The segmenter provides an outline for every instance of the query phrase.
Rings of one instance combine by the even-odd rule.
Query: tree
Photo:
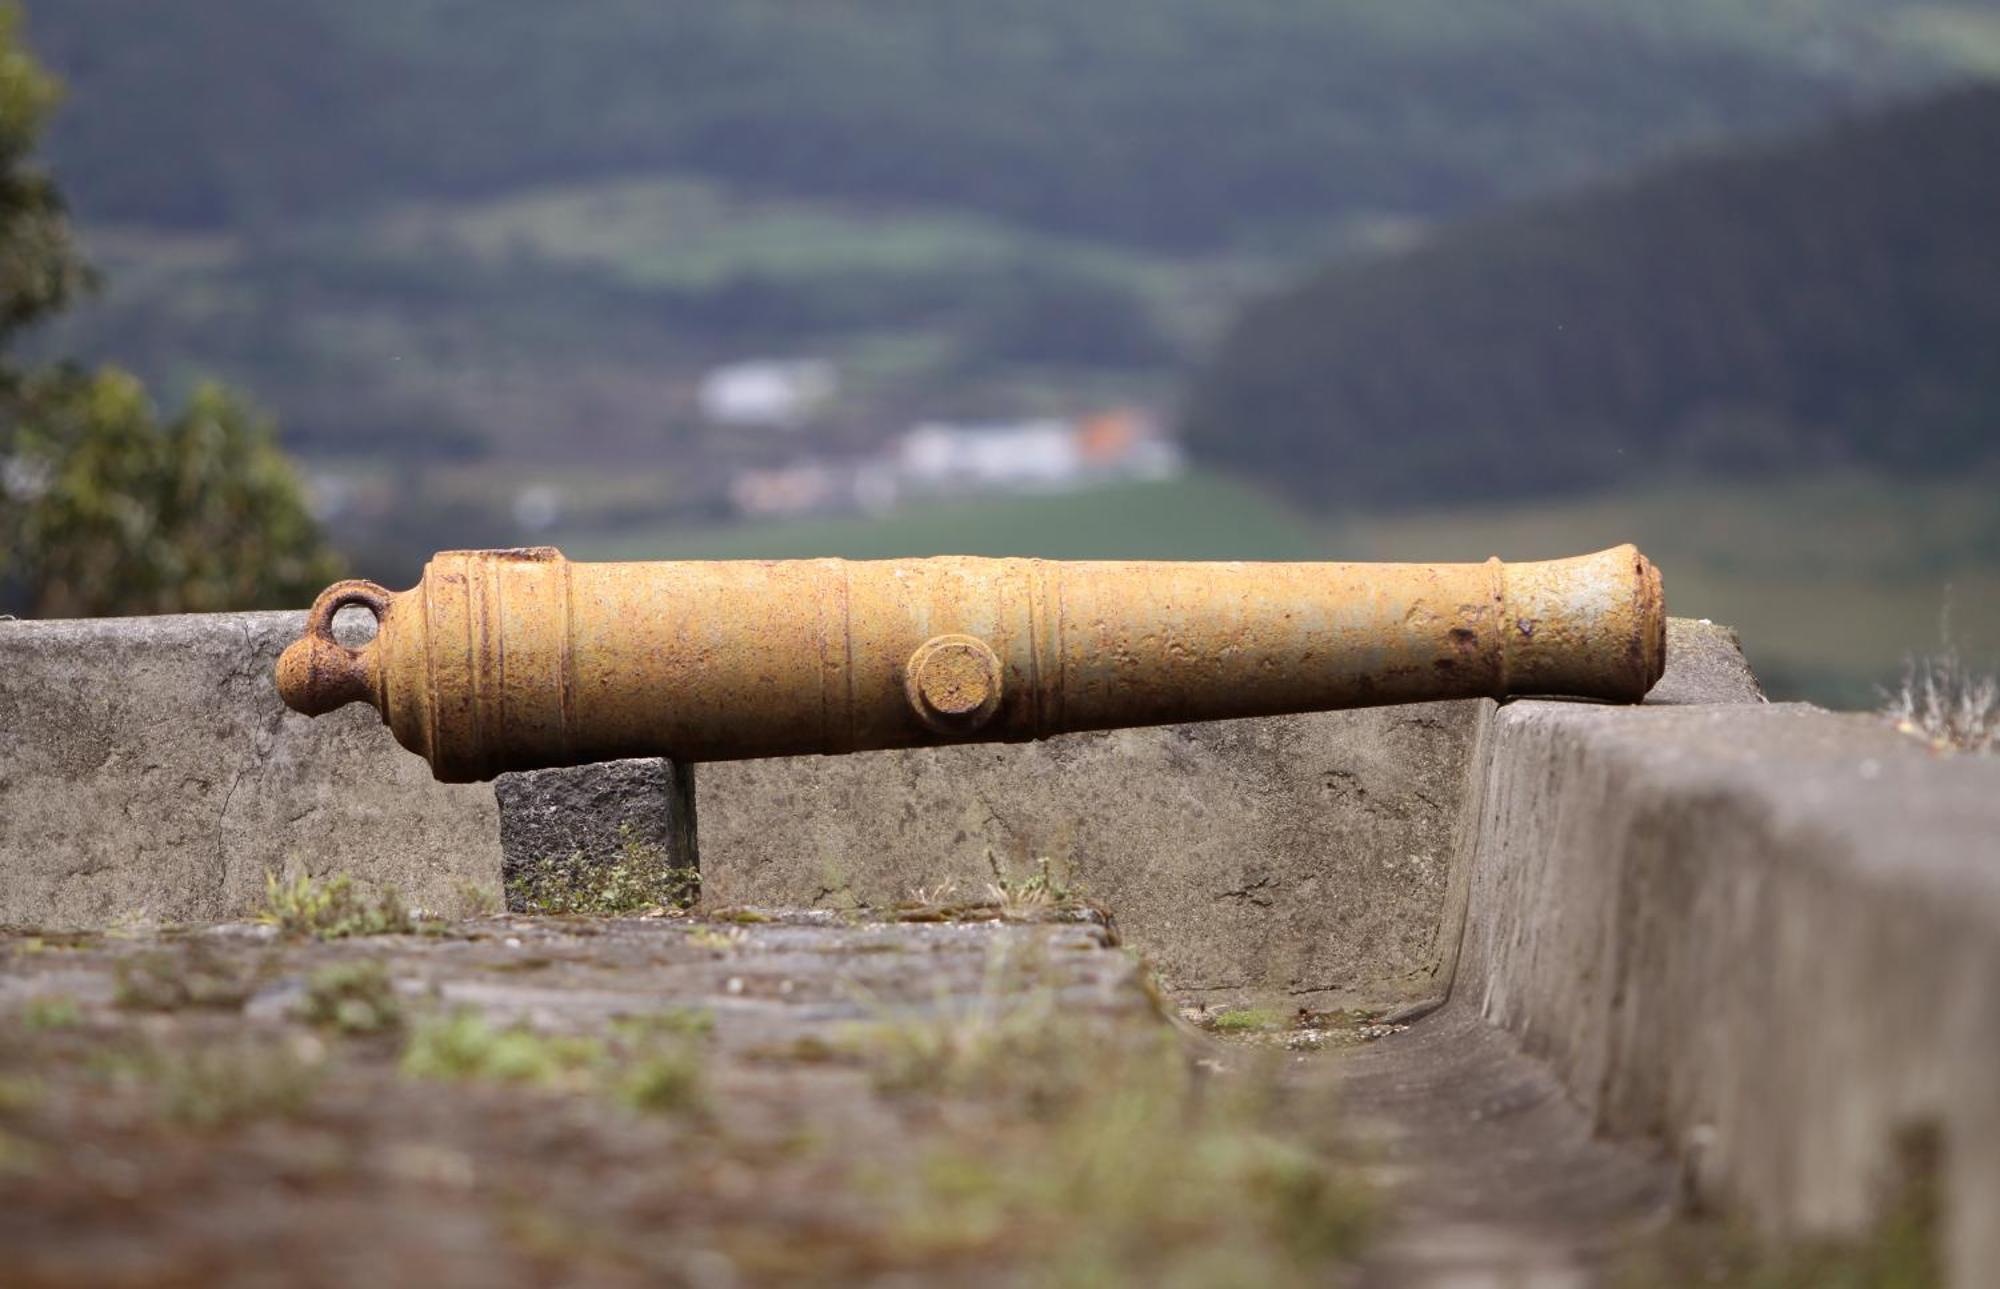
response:
[[[277,447],[271,425],[226,388],[208,383],[197,390],[181,413],[162,422],[137,379],[112,367],[89,373],[60,368],[32,375],[21,392],[7,472],[5,518],[0,520],[0,549],[17,551],[14,572],[30,613],[52,616],[218,610],[303,603],[342,570],[322,541],[293,468]]]
[[[62,307],[89,282],[89,273],[76,250],[59,195],[51,181],[31,161],[44,119],[60,96],[59,86],[18,42],[19,8],[0,5],[0,344],[8,340],[23,327]]]
[[[113,367],[87,372],[66,365],[29,372],[0,356],[0,605],[40,616],[215,610],[298,604],[341,572],[311,516],[298,478],[277,445],[273,427],[240,398],[216,384],[199,387],[183,411],[163,421],[136,378]],[[19,10],[0,7],[0,343],[67,303],[92,280],[74,244],[58,191],[31,162],[36,139],[59,91],[18,41]]]

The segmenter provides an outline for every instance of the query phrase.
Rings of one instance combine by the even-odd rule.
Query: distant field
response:
[[[1637,541],[1665,571],[1671,611],[1737,626],[1774,697],[1808,698],[1838,706],[1872,706],[1876,688],[1898,680],[1905,654],[1936,649],[1947,604],[1952,635],[1973,658],[2000,659],[2000,491],[1989,479],[1886,486],[1855,478],[1829,478],[1762,488],[1667,486],[1634,495],[1316,522],[1231,481],[1201,476],[1171,483],[1131,485],[1069,495],[915,508],[878,520],[833,520],[705,531],[576,535],[557,540],[575,558],[772,558],[832,555],[859,558],[955,553],[1081,558],[1392,559],[1426,560],[1533,559],[1580,553],[1627,540]]]
[[[573,557],[599,559],[710,559],[811,557],[886,558],[943,553],[1081,559],[1308,559],[1324,556],[1327,535],[1307,519],[1274,504],[1250,488],[1219,478],[1199,476],[1174,482],[1126,485],[1052,496],[913,507],[878,520],[835,519],[707,530],[587,536],[557,542]]]

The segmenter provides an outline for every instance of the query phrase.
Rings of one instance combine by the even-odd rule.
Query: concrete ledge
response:
[[[1915,1127],[1942,1137],[1948,1254],[1956,1285],[1982,1285],[2000,1254],[2000,976],[2000,760],[1939,757],[1874,720],[1795,706],[1619,710],[1529,701],[1502,708],[1492,723],[1467,925],[1454,991],[1550,1065],[1606,1132],[1660,1137],[1685,1160],[1697,1192],[1751,1213],[1777,1234],[1857,1232],[1869,1217],[1898,1136]]]
[[[1443,993],[1466,899],[1467,799],[1491,702],[1476,701],[1068,736],[1041,743],[700,766],[701,860],[710,904],[879,905],[949,882],[971,897],[996,880],[1026,878],[1041,858],[1108,905],[1175,992],[1207,1001],[1382,1006],[1424,1002]],[[665,780],[664,762],[635,762],[513,776],[501,784],[499,811],[484,786],[442,787],[361,707],[309,722],[282,709],[270,682],[271,659],[300,628],[297,613],[0,624],[0,807],[0,919],[33,922],[97,921],[139,912],[168,920],[232,916],[256,898],[264,868],[351,872],[364,881],[398,885],[423,905],[449,908],[465,882],[493,890],[504,851],[518,876],[538,860],[617,859],[632,842],[687,863],[692,824],[683,779]],[[1670,673],[1655,698],[1758,700],[1755,686],[1727,629],[1673,622]]]
[[[1175,994],[1214,1001],[1288,1002],[1319,1007],[1392,1004],[1435,995],[1443,989],[1441,930],[1457,829],[1479,727],[1493,704],[1483,700],[1063,736],[1042,742],[703,765],[696,770],[705,897],[716,903],[883,907],[919,888],[951,883],[968,897],[1000,878],[1026,878],[1042,857],[1114,912],[1120,929]]]
[[[0,921],[33,925],[100,924],[131,916],[173,921],[231,919],[261,899],[265,871],[351,874],[363,882],[398,886],[413,905],[455,910],[467,882],[498,895],[500,863],[496,809],[489,787],[438,785],[423,761],[398,747],[374,711],[357,706],[313,721],[282,708],[271,674],[276,655],[304,628],[302,612],[0,623]]]

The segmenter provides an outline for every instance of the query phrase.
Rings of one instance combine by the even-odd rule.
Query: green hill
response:
[[[747,467],[866,451],[917,419],[1066,415],[1112,402],[1164,407],[1242,301],[1318,261],[1716,140],[1797,125],[1970,72],[2000,71],[2000,1],[1509,0],[687,0],[27,0],[29,40],[70,86],[46,153],[109,285],[41,341],[46,353],[125,362],[171,399],[207,374],[252,391],[344,510],[331,522],[349,550],[418,552],[499,532],[521,487],[560,481],[567,523],[697,523],[720,516],[730,476]],[[840,367],[840,399],[805,434],[749,434],[702,420],[696,389],[713,364],[754,356],[824,356]]]
[[[1447,214],[1607,169],[1685,141],[1804,120],[1876,91],[1991,62],[1997,27],[1992,4],[1848,0],[1746,6],[1737,0],[1521,0],[1477,6],[1450,0],[712,0],[285,0],[53,0],[30,6],[34,40],[74,89],[78,110],[58,125],[52,151],[86,218],[215,228],[280,223],[407,198],[466,199],[532,186],[672,170],[778,194],[950,207],[1057,231],[1156,245],[1208,245],[1359,215]]]
[[[1960,90],[1771,147],[1672,165],[1626,182],[1453,227],[1406,254],[1338,264],[1246,313],[1190,395],[1185,427],[1196,454],[1267,482],[1308,503],[1455,500],[1576,490],[1644,480],[1664,470],[1718,477],[1851,464],[1908,473],[1956,470],[2000,454],[2000,164],[2000,89]]]

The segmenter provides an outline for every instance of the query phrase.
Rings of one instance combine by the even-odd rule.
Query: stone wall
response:
[[[1544,1059],[1608,1134],[1657,1138],[1685,1162],[1694,1190],[1785,1235],[1857,1233],[1874,1214],[1901,1142],[1916,1132],[1939,1142],[1952,1284],[1983,1285],[2000,1258],[2000,986],[2000,758],[1940,755],[1871,717],[1835,715],[1802,705],[1616,710],[1531,701],[1503,707],[1492,722],[1465,937],[1453,993]]]
[[[401,750],[371,709],[355,707],[312,721],[282,707],[271,675],[276,655],[303,630],[303,613],[252,613],[46,622],[0,621],[0,924],[102,924],[122,918],[180,921],[234,918],[261,900],[265,873],[349,873],[363,882],[397,886],[411,903],[433,909],[456,909],[468,884],[498,895],[500,863],[496,807],[490,787],[438,785],[423,761]]]
[[[952,884],[963,897],[1033,873],[1040,859],[1113,911],[1126,941],[1146,953],[1168,990],[1195,999],[1323,1006],[1402,1003],[1441,993],[1442,921],[1460,811],[1488,701],[1464,702],[1070,735],[1032,744],[972,746],[699,766],[696,781],[705,892],[712,902],[818,906],[887,905],[917,889]]]

